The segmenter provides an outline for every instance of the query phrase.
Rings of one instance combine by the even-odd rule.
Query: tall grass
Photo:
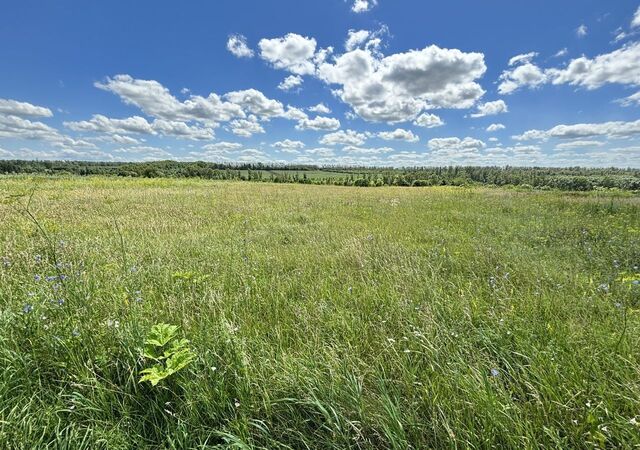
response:
[[[327,448],[632,448],[640,446],[640,285],[640,199],[630,196],[451,188],[373,189],[182,180],[0,178],[0,279],[0,449],[250,448],[281,449]],[[146,363],[140,352],[148,332],[155,323],[175,323],[197,357],[191,365],[154,387],[139,380]]]

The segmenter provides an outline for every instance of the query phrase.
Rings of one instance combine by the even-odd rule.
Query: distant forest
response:
[[[359,167],[321,167],[302,165],[274,165],[258,163],[244,164],[230,164],[203,162],[187,162],[165,161],[128,163],[112,162],[46,161],[0,160],[0,174],[29,174],[89,176],[93,175],[154,178],[158,177],[197,178],[216,180],[240,180],[261,182],[319,184],[371,187],[382,186],[460,186],[473,185],[516,186],[528,188],[579,191],[602,189],[640,190],[640,169],[601,168],[479,167],[472,166],[383,168]]]

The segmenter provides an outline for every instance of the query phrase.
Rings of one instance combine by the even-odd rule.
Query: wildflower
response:
[[[495,277],[493,276],[492,275],[489,279],[489,283],[491,287],[495,289],[496,287],[497,282]]]
[[[234,404],[236,408],[239,408],[240,407],[240,403],[238,399],[235,399]]]
[[[640,285],[640,280],[636,280],[638,279],[634,280],[630,283],[633,285],[638,286]]]
[[[598,290],[599,290],[606,293],[609,292],[609,285],[605,283],[603,283],[598,286]]]
[[[629,422],[630,424],[636,426],[640,426],[640,423],[637,421],[636,417],[634,417],[629,420]]]
[[[72,332],[72,336],[75,337],[79,337],[80,335],[80,331],[79,333],[78,329],[74,329]]]
[[[59,277],[59,279],[63,281],[67,279],[67,276],[63,274],[62,273]]]
[[[40,263],[42,260],[42,256],[38,254],[34,256],[34,259],[36,263]]]
[[[351,294],[353,289],[351,286],[349,287],[348,288],[348,293]]]
[[[30,304],[25,304],[22,309],[24,314],[28,314],[29,313],[33,310],[33,306]]]
[[[494,377],[498,377],[500,374],[499,370],[496,368],[492,368],[490,372],[491,376]]]
[[[2,258],[3,262],[3,266],[7,268],[11,266],[11,262],[8,257],[4,257]]]
[[[57,302],[58,306],[63,306],[65,302],[65,300],[63,299],[58,299]]]
[[[114,320],[108,319],[106,323],[108,327],[119,328],[120,323],[118,320]]]
[[[613,262],[613,266],[616,268],[619,268],[620,264],[618,260],[614,260]]]
[[[40,275],[36,274],[34,277],[34,281],[38,282],[41,281],[42,277]]]
[[[138,269],[136,266],[132,266],[130,269],[130,272],[133,273],[137,273]]]
[[[56,280],[57,280],[58,277],[56,276],[48,276],[44,279],[48,282],[52,282]]]
[[[618,302],[619,303],[615,303],[615,307],[619,309],[622,307],[622,304]]]

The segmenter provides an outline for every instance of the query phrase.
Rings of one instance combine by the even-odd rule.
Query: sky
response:
[[[400,0],[190,0],[175,2],[113,0],[109,2],[4,0],[0,17],[0,159],[40,159],[103,161],[145,161],[162,160],[370,166],[418,166],[473,165],[627,167],[640,168],[640,2],[623,0],[450,1]]]

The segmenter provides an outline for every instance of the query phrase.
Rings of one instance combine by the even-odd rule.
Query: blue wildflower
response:
[[[598,286],[598,290],[599,290],[606,293],[609,291],[609,285],[605,283],[603,283]]]
[[[72,336],[74,337],[78,337],[80,336],[80,332],[76,329],[75,328],[72,332]]]
[[[25,304],[23,307],[23,313],[27,314],[31,312],[33,310],[33,306],[30,304]]]
[[[38,282],[41,281],[42,277],[40,275],[36,274],[35,276],[34,274],[34,281]]]
[[[40,255],[36,255],[35,254],[34,259],[36,263],[40,263],[42,260],[42,256]]]
[[[58,299],[57,302],[58,306],[63,306],[65,302],[65,300],[63,299]]]
[[[495,368],[492,368],[490,372],[490,373],[492,377],[498,377],[500,374],[499,370]]]
[[[48,276],[44,279],[48,282],[52,282],[58,279],[58,277],[56,276]]]
[[[634,280],[630,283],[633,285],[638,286],[640,285],[640,280],[636,280],[638,279]]]

